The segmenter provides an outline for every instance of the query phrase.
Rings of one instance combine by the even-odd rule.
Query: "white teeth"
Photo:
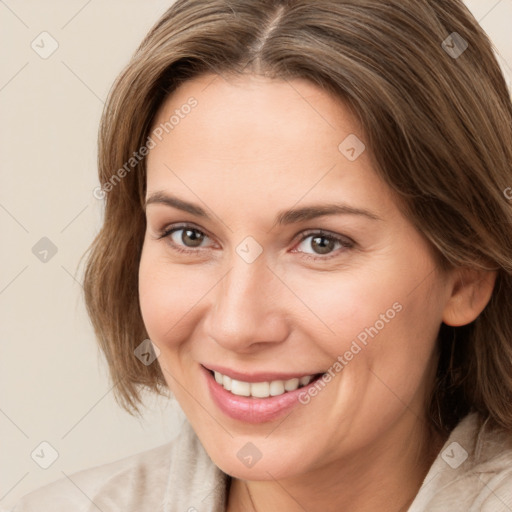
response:
[[[260,382],[258,383],[251,383],[251,396],[260,398],[264,398],[268,397],[270,393],[269,388],[270,390],[270,386],[269,382]]]
[[[284,382],[279,380],[277,381],[272,381],[270,384],[270,395],[273,396],[278,396],[284,393],[284,391],[285,393]]]
[[[297,378],[293,378],[284,382],[284,387],[286,391],[293,391],[299,387],[299,379]]]
[[[268,382],[256,382],[252,383],[236,380],[215,371],[214,375],[216,382],[235,395],[240,396],[260,398],[266,398],[270,396],[278,396],[297,389],[308,384],[313,380],[314,376],[305,376],[300,378],[292,378],[285,381],[281,380],[277,380]]]
[[[303,376],[305,377],[301,377],[299,381],[301,386],[304,386],[310,383],[313,377],[311,376]]]
[[[234,379],[232,379],[231,384],[231,392],[236,395],[241,396],[250,396],[251,394],[251,384],[246,382],[239,381]]]

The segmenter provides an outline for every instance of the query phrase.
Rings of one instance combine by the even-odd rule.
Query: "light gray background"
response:
[[[84,468],[104,463],[169,442],[184,419],[174,400],[149,398],[144,420],[138,420],[123,412],[114,402],[104,362],[96,347],[81,295],[79,260],[101,224],[101,203],[91,195],[96,185],[96,134],[102,107],[111,84],[148,30],[173,1],[111,0],[75,0],[45,1],[0,0],[0,22],[2,65],[0,73],[1,151],[0,225],[2,236],[0,276],[0,337],[1,341],[0,374],[0,507],[9,508],[25,493],[46,483]],[[511,34],[512,0],[468,0],[468,4],[494,42],[510,87],[512,75],[512,38]],[[30,455],[44,440],[58,452],[58,457],[48,469],[42,469]],[[31,248],[45,236],[57,247],[57,253],[43,263],[33,253]],[[32,40],[48,51],[50,39],[42,43],[39,35],[46,30],[57,41],[58,49],[47,59],[41,58],[31,46]],[[36,450],[34,457],[39,463],[50,462],[51,450],[44,446]]]

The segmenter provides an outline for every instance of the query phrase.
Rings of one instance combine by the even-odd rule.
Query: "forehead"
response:
[[[154,137],[156,144],[148,156],[148,193],[168,188],[179,189],[189,197],[191,192],[204,197],[216,195],[223,201],[233,200],[234,191],[248,205],[251,201],[272,200],[277,204],[293,204],[302,199],[321,200],[328,193],[333,200],[341,195],[374,203],[377,199],[385,209],[388,192],[373,170],[368,152],[363,150],[360,156],[354,160],[343,154],[347,141],[359,152],[363,146],[361,128],[345,105],[338,99],[306,80],[274,80],[259,76],[251,75],[224,78],[217,75],[203,75],[180,86],[163,104],[154,120],[152,133],[159,129],[159,137]]]
[[[305,79],[277,80],[251,74],[222,76],[204,75],[184,83],[168,97],[160,109],[154,121],[154,128],[171,121],[172,127],[162,133],[172,132],[169,143],[181,144],[189,142],[202,145],[203,151],[224,152],[242,158],[246,155],[252,159],[251,151],[257,148],[259,156],[266,151],[270,154],[278,146],[284,150],[292,150],[296,153],[312,150],[315,155],[327,149],[336,154],[338,149],[339,138],[352,133],[360,133],[361,129],[349,111],[340,100]],[[195,99],[196,105],[192,110],[186,105]],[[319,147],[319,141],[325,141]]]

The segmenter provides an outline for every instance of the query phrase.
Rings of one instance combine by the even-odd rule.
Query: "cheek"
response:
[[[345,354],[354,370],[360,371],[361,367],[374,368],[389,376],[391,380],[399,379],[413,370],[418,376],[425,370],[433,350],[442,315],[442,300],[441,291],[436,289],[431,280],[427,279],[418,286],[424,276],[432,269],[428,261],[414,269],[405,262],[395,259],[377,269],[367,269],[363,272],[353,272],[341,273],[336,276],[327,274],[318,276],[314,283],[296,280],[292,287],[305,301],[317,319],[309,315],[313,322],[301,324],[308,332],[308,338],[317,341],[332,361]],[[328,332],[327,336],[318,335]]]
[[[365,318],[365,325],[353,325],[358,332],[354,338],[361,348],[360,353],[354,357],[351,368],[346,368],[352,377],[364,374],[368,376],[366,395],[361,388],[353,393],[360,393],[361,403],[367,405],[366,410],[381,411],[391,415],[398,412],[407,403],[419,414],[423,412],[421,398],[432,377],[430,372],[434,367],[434,354],[437,335],[441,320],[440,304],[442,298],[435,293],[431,283],[424,283],[413,291],[414,285],[418,280],[415,272],[410,271],[410,275],[402,274],[400,279],[383,285],[382,290],[378,293],[379,299],[372,303],[372,315]],[[357,342],[362,338],[364,343]]]
[[[145,244],[142,252],[139,270],[139,302],[144,323],[151,339],[161,346],[165,333],[171,329],[173,325],[177,323],[179,318],[184,316],[186,311],[185,305],[187,292],[191,288],[182,286],[179,274],[172,265],[164,265],[154,248]]]
[[[366,340],[371,339],[369,331],[373,334],[376,326],[378,333],[384,332],[400,316],[402,307],[398,302],[402,295],[395,284],[383,283],[383,270],[380,274],[365,269],[365,271],[353,271],[319,274],[314,276],[298,275],[289,279],[290,287],[307,306],[309,311],[305,311],[301,303],[296,306],[302,313],[301,327],[309,331],[309,338],[322,343],[325,350],[333,359],[350,349],[352,341],[358,339],[363,347]]]
[[[175,346],[182,343],[190,333],[190,329],[196,324],[202,307],[201,302],[208,290],[212,288],[214,281],[212,276],[212,283],[209,282],[209,274],[205,272],[200,272],[192,265],[180,265],[172,263],[161,248],[151,242],[143,247],[139,269],[139,299],[142,317],[150,338],[162,349]]]

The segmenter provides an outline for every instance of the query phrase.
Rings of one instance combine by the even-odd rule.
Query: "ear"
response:
[[[497,276],[497,272],[488,270],[480,270],[465,268],[457,268],[455,272],[451,295],[446,304],[443,313],[443,322],[448,325],[453,326],[462,326],[470,323],[478,317],[490,300]]]

